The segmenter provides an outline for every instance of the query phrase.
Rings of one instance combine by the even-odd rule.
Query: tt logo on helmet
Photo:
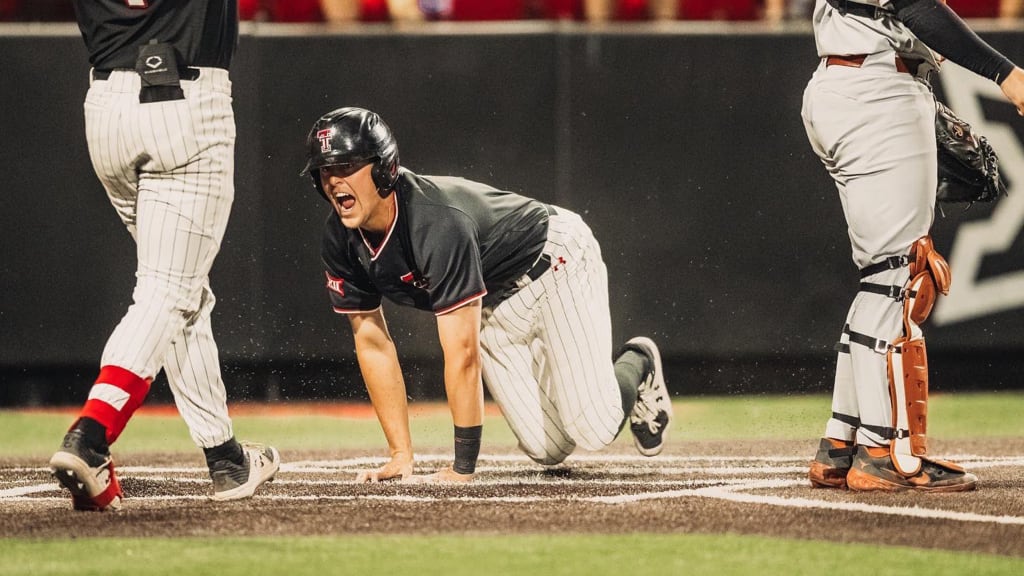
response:
[[[317,137],[320,141],[321,145],[321,152],[328,152],[332,150],[331,141],[332,129],[325,129],[317,132]]]

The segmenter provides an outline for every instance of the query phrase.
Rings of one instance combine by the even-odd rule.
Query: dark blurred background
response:
[[[236,203],[211,283],[219,301],[213,319],[231,400],[364,399],[347,321],[329,310],[319,258],[320,230],[329,209],[298,173],[304,162],[304,137],[317,116],[342,105],[358,105],[378,111],[396,132],[403,164],[419,173],[461,175],[566,207],[583,214],[601,242],[608,267],[615,341],[648,334],[662,345],[669,387],[675,395],[831,391],[834,345],[858,283],[838,197],[827,174],[807,144],[799,113],[803,88],[817,61],[809,26],[804,18],[743,22],[659,20],[588,22],[585,15],[488,23],[420,22],[279,23],[264,11],[245,25],[232,73],[237,126]],[[85,145],[82,103],[89,82],[86,54],[74,23],[43,22],[0,23],[1,173],[3,177],[0,277],[0,406],[82,403],[92,382],[105,339],[128,306],[134,281],[134,247],[91,170]],[[999,97],[998,87],[947,64],[935,90],[994,144],[1012,191],[994,206],[947,207],[933,231],[937,246],[951,261],[955,283],[952,296],[941,300],[927,327],[933,391],[1019,389],[1024,336],[1023,195],[1012,189],[1024,176],[1024,122]],[[439,350],[433,316],[389,305],[387,313],[414,399],[443,397]],[[982,36],[1017,62],[1024,62],[1024,29],[1005,19],[973,21]],[[150,401],[170,401],[158,379]]]

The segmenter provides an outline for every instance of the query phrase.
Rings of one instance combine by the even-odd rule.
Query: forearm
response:
[[[461,427],[469,427],[483,425],[483,393],[479,352],[475,351],[464,351],[453,358],[446,352],[444,374],[446,394],[454,425]]]
[[[897,17],[919,38],[930,48],[938,52],[944,57],[979,75],[999,83],[1007,77],[1014,67],[1013,63],[981,39],[947,6],[937,0],[893,0],[892,4],[896,11]]]
[[[462,480],[472,478],[479,453],[482,434],[483,412],[483,396],[481,358],[479,335],[481,307],[477,301],[438,317],[438,331],[444,354],[444,370],[445,388],[454,426],[454,437],[455,459],[452,470]]]
[[[392,458],[405,457],[412,460],[413,452],[409,423],[407,394],[395,348],[390,340],[386,346],[357,346],[357,356],[366,388],[388,444]]]
[[[453,470],[460,474],[474,474],[481,444],[483,413],[483,393],[480,372],[479,353],[463,359],[458,365],[446,358],[445,369],[446,391],[454,425],[454,459]]]

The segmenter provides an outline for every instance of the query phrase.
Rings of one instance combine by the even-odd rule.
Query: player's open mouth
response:
[[[355,204],[355,200],[354,196],[347,194],[340,194],[335,197],[336,201],[343,209],[348,210],[352,208]]]

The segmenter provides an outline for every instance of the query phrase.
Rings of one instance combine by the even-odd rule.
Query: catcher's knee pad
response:
[[[948,294],[951,281],[951,275],[949,266],[945,259],[935,249],[930,236],[924,236],[915,242],[911,249],[911,259],[909,265],[910,279],[905,292],[905,317],[917,324],[923,323],[930,314],[933,307],[938,293]]]
[[[892,431],[893,437],[890,444],[891,457],[895,467],[900,473],[908,477],[917,474],[921,468],[921,459],[927,456],[927,437],[928,372],[925,340],[921,338],[909,339],[901,338],[894,342],[887,354],[888,366],[888,376],[892,409]]]

